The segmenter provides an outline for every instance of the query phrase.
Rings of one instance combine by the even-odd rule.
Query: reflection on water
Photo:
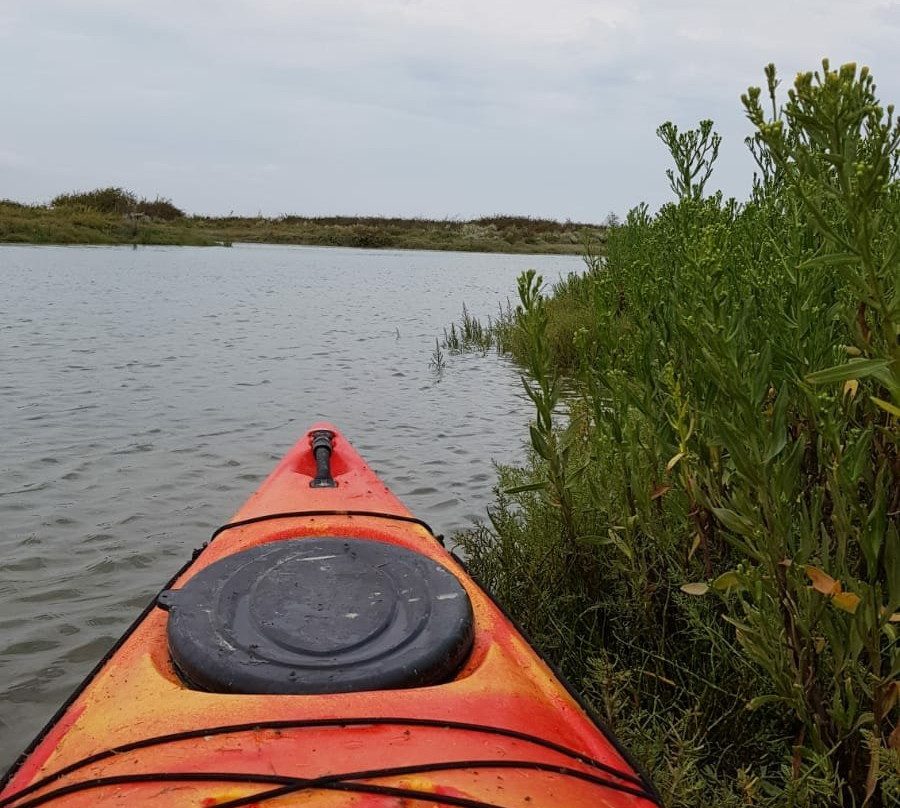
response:
[[[243,246],[230,249],[0,247],[0,427],[2,431],[0,506],[0,770],[6,767],[150,598],[212,530],[231,515],[311,422],[325,418],[336,423],[406,505],[440,532],[452,532],[483,516],[494,478],[490,462],[519,459],[529,413],[514,367],[494,357],[452,357],[441,375],[428,366],[435,339],[460,313],[464,301],[472,315],[484,317],[514,293],[517,273],[532,266],[550,280],[580,267],[577,258]]]

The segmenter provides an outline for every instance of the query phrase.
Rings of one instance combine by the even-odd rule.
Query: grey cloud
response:
[[[678,3],[562,0],[553,5],[535,0],[460,0],[456,4],[381,0],[159,0],[141,5],[111,0],[5,0],[0,13],[0,70],[17,78],[0,86],[4,125],[0,130],[0,195],[38,202],[67,189],[119,183],[143,195],[163,195],[196,212],[361,213],[443,216],[506,212],[579,219],[599,218],[645,199],[656,205],[667,197],[666,155],[653,134],[658,123],[671,118],[684,127],[711,116],[726,138],[716,179],[728,193],[744,194],[753,170],[741,141],[747,130],[738,98],[747,85],[761,83],[763,65],[774,60],[787,81],[796,70],[815,68],[823,55],[869,62],[886,101],[900,101],[900,57],[897,53],[898,4],[859,0],[851,8],[834,0],[759,1],[752,6],[697,0]]]

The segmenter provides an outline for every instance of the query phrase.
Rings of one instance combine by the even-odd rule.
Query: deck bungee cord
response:
[[[277,790],[279,797],[285,793],[286,787],[293,791],[320,789],[344,789],[348,787],[367,789],[373,784],[351,782],[464,769],[478,770],[511,769],[544,772],[575,778],[602,787],[641,797],[648,797],[645,791],[568,767],[524,760],[488,760],[449,761],[342,773],[307,779],[263,773],[207,772],[177,772],[145,773],[94,778],[61,787],[18,804],[17,808],[34,808],[51,803],[56,799],[76,792],[127,784],[142,783],[194,781],[241,783],[277,784],[285,787]],[[254,800],[273,799],[276,795],[274,790],[269,797],[265,791],[253,795]]]
[[[212,534],[209,540],[210,543],[223,533],[229,530],[270,521],[297,518],[327,516],[350,517],[362,517],[382,519],[404,522],[422,527],[428,532],[435,541],[442,544],[441,537],[435,534],[431,527],[425,521],[411,516],[373,511],[357,510],[319,509],[317,510],[303,510],[261,515],[238,521],[227,523],[217,528]]]
[[[380,726],[417,726],[507,737],[554,751],[586,766],[594,768],[632,784],[635,788],[628,793],[648,794],[641,779],[635,774],[620,770],[552,741],[523,732],[465,722],[447,721],[408,717],[377,717],[369,717],[294,721],[284,720],[201,728],[186,732],[174,733],[143,739],[117,747],[108,749],[75,762],[37,782],[11,797],[0,799],[0,808],[9,808],[19,799],[37,791],[79,770],[104,760],[139,750],[196,739],[244,733],[298,729]]]

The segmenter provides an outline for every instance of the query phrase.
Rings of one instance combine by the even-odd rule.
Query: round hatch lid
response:
[[[168,632],[169,653],[178,671],[190,686],[214,692],[256,694],[320,694],[423,686],[448,680],[461,668],[473,643],[473,616],[468,594],[452,573],[424,555],[384,542],[339,537],[284,540],[253,547],[217,561],[194,576],[183,588],[160,593],[158,604],[169,611]]]

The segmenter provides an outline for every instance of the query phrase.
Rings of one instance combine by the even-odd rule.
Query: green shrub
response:
[[[86,192],[75,192],[59,195],[52,200],[51,205],[55,210],[92,211],[97,213],[121,216],[139,214],[159,220],[171,221],[183,218],[186,214],[167,199],[158,197],[153,200],[139,199],[132,192],[116,187],[110,187]]]
[[[178,208],[168,199],[158,197],[151,201],[144,199],[137,203],[136,207],[136,211],[152,218],[167,221],[172,221],[184,218],[185,212]]]
[[[766,117],[754,88],[743,99],[756,133],[748,142],[760,168],[750,200],[742,204],[704,193],[720,143],[709,121],[686,133],[667,123],[658,130],[676,162],[668,178],[679,199],[652,215],[641,205],[608,232],[608,256],[586,255],[587,272],[561,281],[546,297],[533,274],[521,277],[519,309],[495,323],[494,332],[528,371],[526,386],[536,406],[532,465],[523,471],[503,470],[491,525],[459,537],[472,566],[591,697],[652,769],[670,805],[739,804],[782,806],[889,806],[898,778],[900,671],[900,459],[897,420],[900,415],[900,221],[899,126],[877,100],[871,75],[850,65],[832,71],[826,62],[820,74],[802,74],[779,109],[774,68],[766,69],[772,113]],[[567,384],[568,417],[559,421],[560,390]]]
[[[65,208],[81,210],[90,210],[105,213],[122,215],[136,211],[138,202],[137,197],[132,193],[117,187],[110,187],[86,192],[74,192],[59,195],[51,201],[51,206],[55,208]]]

